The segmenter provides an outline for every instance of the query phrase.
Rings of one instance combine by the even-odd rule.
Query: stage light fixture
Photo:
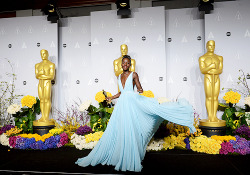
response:
[[[129,0],[117,0],[116,2],[117,10],[118,8],[117,15],[125,16],[129,16],[131,15],[130,4]]]
[[[45,15],[49,15],[47,16],[47,20],[53,22],[51,23],[56,23],[62,16],[59,10],[56,5],[57,4],[57,0],[50,0],[46,6],[41,10]]]
[[[200,0],[199,4],[198,5],[199,11],[203,11],[206,13],[204,14],[209,14],[211,10],[214,10],[213,4],[211,3],[214,3],[214,0]]]

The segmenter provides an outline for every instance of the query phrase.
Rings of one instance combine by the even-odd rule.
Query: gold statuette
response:
[[[222,127],[226,125],[225,121],[223,120],[219,120],[217,117],[218,102],[218,98],[220,90],[220,79],[218,75],[222,73],[223,65],[223,57],[218,55],[214,54],[215,46],[215,41],[212,40],[208,41],[206,47],[208,52],[199,58],[199,65],[201,73],[204,74],[204,87],[206,98],[206,103],[205,101],[208,117],[208,119],[204,119],[200,121],[200,125],[202,126],[217,127]]]
[[[128,46],[125,44],[124,44],[120,46],[121,53],[121,57],[120,57],[113,62],[115,75],[118,77],[122,72],[123,74],[123,70],[121,65],[122,63],[122,59],[124,55],[127,55],[128,51]],[[135,70],[136,63],[134,59],[131,59],[131,66],[129,70],[130,71],[134,72]]]
[[[45,126],[54,125],[54,123],[53,121],[49,119],[49,115],[51,108],[51,90],[52,86],[51,84],[51,80],[53,80],[55,76],[55,64],[49,61],[48,58],[48,51],[46,50],[41,50],[41,54],[42,62],[39,63],[35,65],[35,71],[36,77],[39,81],[38,88],[38,94],[40,101],[40,105],[42,116],[39,120],[34,121],[33,124],[35,126]]]
[[[117,59],[113,61],[115,75],[118,77],[119,75],[123,73],[123,70],[121,64],[122,66],[122,59],[124,55],[127,55],[128,51],[128,46],[125,44],[124,44],[120,46],[121,53],[121,57],[120,57]],[[130,71],[134,72],[135,71],[136,61],[133,59],[131,59],[131,66],[129,70]],[[118,92],[120,92],[119,87],[118,85]]]

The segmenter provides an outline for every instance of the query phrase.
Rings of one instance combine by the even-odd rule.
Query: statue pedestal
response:
[[[33,132],[38,134],[42,136],[43,135],[49,133],[49,130],[54,128],[55,126],[55,125],[54,121],[50,120],[46,121],[42,121],[36,120],[37,121],[33,121]]]
[[[49,130],[54,128],[55,126],[56,125],[51,125],[49,126],[33,126],[33,133],[36,133],[42,136],[43,135],[49,133]]]
[[[212,122],[206,119],[202,119],[204,120],[200,120],[200,124],[199,127],[201,130],[203,135],[207,135],[205,136],[210,137],[213,135],[223,136],[226,135],[226,122],[223,120],[219,120],[215,122]]]

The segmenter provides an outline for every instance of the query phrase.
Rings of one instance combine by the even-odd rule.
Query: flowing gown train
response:
[[[94,148],[89,154],[88,156],[78,159],[75,163],[83,167],[90,165],[94,166],[98,164],[115,166],[115,170],[130,171],[141,171],[142,167],[141,162],[144,158],[147,145],[161,123],[164,119],[177,124],[188,126],[191,132],[195,132],[195,129],[193,125],[194,119],[193,108],[185,99],[181,99],[177,102],[169,102],[161,104],[155,99],[142,96],[134,92],[133,86],[132,71],[125,82],[125,87],[123,88],[120,77],[118,79],[119,89],[121,90],[121,94],[116,104],[106,129],[102,137]]]

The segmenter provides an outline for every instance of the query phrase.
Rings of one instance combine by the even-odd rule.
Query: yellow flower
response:
[[[103,91],[101,91],[97,93],[95,97],[95,101],[96,100],[100,103],[104,101],[105,99],[105,95],[104,97]],[[112,97],[112,94],[109,92],[105,92],[107,93],[107,97]]]
[[[222,98],[227,102],[225,103],[230,103],[234,104],[238,103],[241,98],[241,95],[239,93],[231,91],[228,92],[224,94],[226,95]]]
[[[210,138],[206,138],[208,137],[202,135],[198,137],[191,137],[190,140],[190,148],[194,151],[201,152],[209,154],[219,154],[219,150],[221,149],[221,143],[223,143],[219,140],[217,140]]]
[[[46,139],[54,135],[50,134],[52,133],[48,133],[46,134],[45,134],[41,136],[37,134],[20,134],[19,136],[23,137],[24,138],[35,138],[36,141],[42,140],[41,141],[45,142]]]
[[[26,106],[30,108],[32,108],[33,105],[37,103],[35,102],[37,102],[35,97],[33,96],[28,95],[26,96],[25,96],[21,99],[22,107]]]
[[[102,131],[98,131],[100,132],[91,133],[87,135],[85,135],[86,143],[88,143],[94,141],[99,141],[103,134],[103,132]]]
[[[22,129],[17,128],[17,126],[14,126],[16,127],[11,129],[11,130],[6,131],[5,135],[6,134],[8,136],[10,136],[18,134],[23,131],[22,130]]]
[[[50,133],[53,135],[58,135],[62,133],[63,131],[64,130],[60,128],[57,128],[49,130],[49,134]]]
[[[167,150],[168,149],[175,149],[173,148],[178,147],[185,148],[186,146],[186,142],[185,144],[184,139],[186,138],[181,135],[176,136],[172,135],[169,136],[164,138],[163,148]]]
[[[154,98],[154,95],[152,91],[148,90],[149,91],[143,91],[143,93],[139,94],[146,97]]]

